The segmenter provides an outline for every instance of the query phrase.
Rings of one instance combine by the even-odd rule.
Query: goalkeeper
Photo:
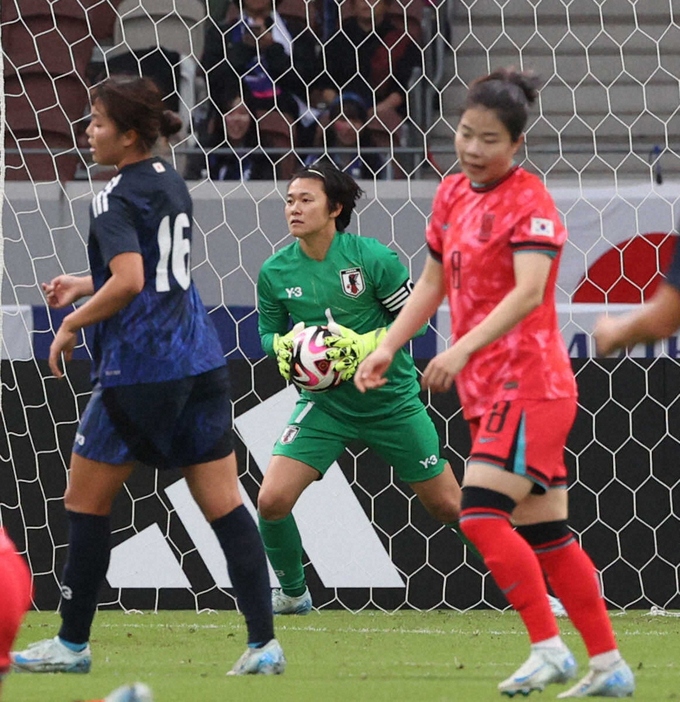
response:
[[[264,262],[258,280],[259,332],[265,353],[276,358],[282,375],[289,380],[293,333],[304,326],[326,325],[334,335],[327,340],[329,354],[346,381],[352,376],[359,362],[374,349],[410,294],[412,281],[396,253],[376,240],[344,232],[362,190],[351,177],[331,166],[316,165],[298,172],[290,182],[284,213],[294,241]],[[258,497],[259,525],[267,554],[282,586],[273,592],[273,610],[279,614],[305,614],[313,607],[303,571],[301,538],[291,510],[304,490],[323,475],[351,441],[360,440],[393,466],[401,480],[409,484],[429,513],[442,523],[457,526],[461,491],[449,464],[441,455],[438,435],[421,399],[413,358],[401,349],[389,371],[389,383],[375,393],[361,395],[352,382],[344,382],[325,393],[302,392],[289,421],[277,442]],[[286,334],[292,322],[297,328]]]

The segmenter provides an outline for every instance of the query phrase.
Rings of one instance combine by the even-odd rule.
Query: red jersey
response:
[[[554,258],[542,303],[508,332],[471,356],[466,366],[456,377],[456,385],[466,419],[482,416],[496,401],[519,399],[554,399],[576,396],[576,384],[569,357],[558,323],[555,302],[555,288],[561,250],[566,238],[566,231],[559,218],[553,200],[541,181],[521,168],[514,168],[502,181],[488,188],[474,188],[464,174],[449,176],[440,184],[434,199],[432,216],[426,232],[427,243],[433,256],[442,263],[451,315],[452,341],[459,339],[484,319],[515,286],[513,258],[518,251],[542,252]]]

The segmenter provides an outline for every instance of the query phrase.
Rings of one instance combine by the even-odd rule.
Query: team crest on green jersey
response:
[[[365,283],[362,270],[359,266],[354,268],[346,269],[340,271],[341,281],[344,293],[349,296],[355,298],[361,295],[365,289]]]
[[[280,442],[283,444],[288,444],[292,443],[295,439],[299,432],[300,428],[296,426],[288,426],[284,431],[281,436]]]

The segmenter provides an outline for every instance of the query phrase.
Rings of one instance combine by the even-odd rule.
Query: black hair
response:
[[[521,72],[513,68],[502,68],[494,71],[487,75],[473,81],[468,91],[461,113],[478,105],[494,111],[509,133],[513,142],[517,142],[525,129],[528,118],[529,107],[534,103],[538,95],[539,78],[533,72]]]
[[[177,114],[165,108],[160,91],[154,81],[146,77],[139,77],[127,75],[117,75],[106,79],[91,89],[91,102],[101,101],[108,117],[110,117],[121,134],[133,129],[138,135],[142,149],[151,150],[160,135],[167,137],[178,132],[182,126],[182,122]]]
[[[328,200],[329,211],[333,211],[336,207],[341,206],[342,208],[335,221],[337,231],[343,232],[350,223],[352,212],[356,205],[357,200],[365,193],[350,175],[340,170],[332,164],[321,161],[297,171],[291,178],[290,183],[301,178],[318,180],[323,184],[323,188]]]

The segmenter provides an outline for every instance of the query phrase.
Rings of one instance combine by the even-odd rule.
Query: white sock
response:
[[[614,650],[593,656],[590,660],[590,667],[595,670],[601,671],[609,668],[618,662],[622,658],[618,649],[614,649]]]
[[[567,648],[559,635],[550,638],[531,645],[532,650],[542,649],[546,648],[557,649],[563,650]]]

